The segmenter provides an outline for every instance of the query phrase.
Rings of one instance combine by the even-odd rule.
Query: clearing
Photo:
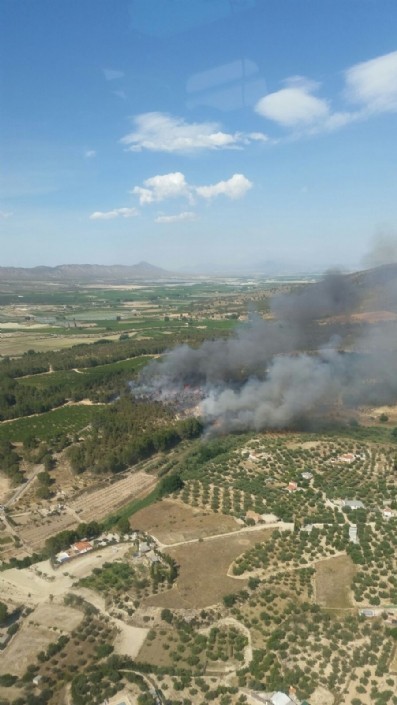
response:
[[[0,504],[4,504],[10,493],[11,489],[11,483],[10,479],[0,474]]]
[[[333,609],[347,609],[353,606],[351,587],[352,580],[357,570],[353,562],[349,556],[344,555],[339,556],[320,561],[315,564],[316,571],[315,580],[315,591],[317,603],[322,607]]]
[[[50,643],[56,641],[61,634],[70,633],[82,621],[83,613],[72,608],[57,604],[44,604],[38,606],[23,622],[21,627],[2,655],[1,662],[1,673],[10,673],[20,676],[24,674],[28,665],[35,661],[37,655],[40,651],[45,650]]]
[[[145,601],[145,605],[173,608],[203,608],[217,603],[227,594],[243,589],[247,585],[247,580],[237,580],[227,576],[227,572],[232,562],[241,554],[257,543],[269,539],[272,532],[271,528],[263,530],[216,538],[209,541],[200,541],[168,549],[167,553],[175,559],[179,566],[179,575],[173,588],[166,592],[152,596]]]
[[[212,535],[226,533],[232,531],[239,531],[241,528],[233,517],[214,513],[201,509],[196,509],[176,501],[165,499],[141,510],[135,514],[132,521],[134,529],[138,529],[150,533],[162,544],[171,544],[206,537]]]
[[[87,522],[93,520],[100,520],[122,506],[129,502],[129,501],[149,492],[157,482],[157,478],[142,471],[137,472],[131,472],[122,478],[111,482],[106,485],[92,491],[85,492],[70,503],[71,508],[78,514],[81,521]]]

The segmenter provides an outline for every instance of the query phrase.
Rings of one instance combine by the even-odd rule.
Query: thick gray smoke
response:
[[[397,235],[384,232],[379,232],[374,238],[370,249],[363,259],[363,265],[366,267],[376,267],[387,264],[396,263],[397,261]]]
[[[397,326],[394,320],[377,326],[361,320],[358,325],[340,324],[340,316],[358,310],[376,283],[378,292],[384,283],[392,279],[390,271],[386,268],[368,278],[347,277],[334,273],[328,274],[322,282],[305,287],[293,294],[276,298],[273,303],[274,320],[266,321],[257,316],[238,328],[228,340],[207,341],[196,349],[183,344],[144,369],[140,382],[140,392],[165,400],[174,400],[189,403],[198,395],[201,405],[201,414],[210,427],[222,431],[289,427],[310,422],[334,409],[342,409],[359,404],[389,403],[397,397]],[[397,312],[397,295],[392,303]]]
[[[348,313],[355,310],[359,301],[359,295],[353,281],[337,272],[331,271],[325,275],[324,279],[313,287],[303,285],[299,292],[290,296],[280,295],[274,298],[272,304],[272,310],[276,318],[286,320],[296,325],[300,325],[310,321],[332,316]]]

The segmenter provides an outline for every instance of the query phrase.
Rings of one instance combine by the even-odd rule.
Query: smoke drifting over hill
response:
[[[145,368],[140,379],[141,392],[166,400],[190,398],[192,388],[201,398],[201,414],[210,427],[223,431],[288,427],[304,423],[309,424],[337,407],[341,409],[357,405],[387,403],[397,397],[397,326],[394,320],[381,324],[360,323],[351,329],[339,320],[357,309],[360,301],[367,292],[367,282],[333,273],[326,276],[322,282],[302,288],[295,294],[276,297],[273,303],[274,320],[265,321],[256,316],[238,328],[229,339],[204,342],[197,350],[183,344]],[[381,284],[383,273],[379,270],[376,281]],[[397,296],[393,304],[396,311]],[[354,345],[349,339],[354,335]],[[343,352],[347,345],[349,352]]]

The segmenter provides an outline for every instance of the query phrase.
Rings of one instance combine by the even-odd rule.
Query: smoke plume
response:
[[[238,327],[230,338],[205,342],[196,349],[183,344],[147,366],[142,373],[137,392],[184,405],[199,401],[201,414],[210,428],[224,432],[250,429],[283,428],[310,423],[336,409],[345,410],[358,405],[389,403],[397,397],[397,314],[397,289],[388,303],[391,313],[385,323],[373,323],[370,315],[354,323],[350,314],[362,310],[376,290],[378,306],[380,291],[386,287],[390,297],[390,282],[394,282],[397,271],[386,267],[356,275],[344,276],[334,272],[327,275],[321,282],[303,287],[295,293],[276,297],[273,302],[274,320],[264,320],[255,315],[246,323]]]

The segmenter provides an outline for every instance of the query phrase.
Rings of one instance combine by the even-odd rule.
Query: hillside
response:
[[[0,281],[53,281],[57,282],[72,281],[84,282],[97,281],[113,281],[175,279],[181,278],[177,274],[143,261],[131,266],[123,265],[67,264],[53,267],[41,266],[30,268],[6,267],[0,267]]]

